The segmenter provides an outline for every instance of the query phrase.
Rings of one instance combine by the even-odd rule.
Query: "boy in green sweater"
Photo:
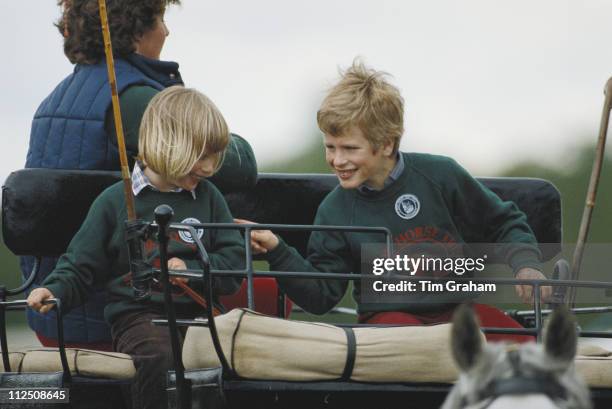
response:
[[[545,279],[539,269],[539,252],[534,235],[526,221],[526,217],[513,203],[505,202],[477,181],[451,158],[433,155],[399,152],[398,148],[403,132],[403,100],[397,88],[387,82],[384,73],[373,71],[356,61],[325,98],[317,116],[318,124],[324,135],[326,160],[338,178],[339,184],[320,204],[314,225],[381,226],[391,229],[394,243],[510,243],[502,249],[502,256],[512,268],[516,277],[522,279]],[[273,270],[292,271],[316,271],[342,273],[359,272],[363,244],[381,242],[381,237],[366,233],[315,232],[311,233],[306,260],[269,230],[252,231],[251,244],[255,253],[264,254]],[[360,287],[356,284],[354,295],[358,304],[359,320],[365,323],[388,323],[425,324],[449,321],[456,304],[446,295],[433,295],[429,301],[415,300],[409,294],[402,303],[364,302]],[[306,310],[313,313],[325,313],[338,303],[346,291],[348,281],[298,279],[277,279],[289,297]],[[493,307],[477,303],[476,309],[483,325],[497,327],[520,327],[517,323]],[[517,294],[526,302],[532,299],[531,286],[516,286]],[[552,290],[545,286],[542,293],[547,298]],[[518,341],[524,341],[531,337],[506,337]],[[499,335],[492,334],[488,339],[500,339]]]
[[[96,287],[103,287],[108,291],[110,301],[103,312],[111,327],[114,350],[133,356],[137,372],[132,386],[133,408],[164,408],[166,403],[164,377],[173,364],[168,329],[151,325],[151,319],[165,318],[162,289],[153,284],[150,299],[143,301],[134,299],[128,260],[128,250],[125,239],[125,222],[127,215],[122,181],[106,189],[93,203],[85,221],[53,271],[38,289],[33,290],[28,298],[28,305],[43,314],[53,307],[42,303],[49,298],[58,297],[67,309],[84,303]],[[230,136],[226,122],[216,107],[207,97],[195,90],[176,86],[165,89],[152,99],[144,114],[140,131],[139,158],[132,175],[132,188],[135,198],[135,209],[138,218],[148,220],[154,219],[154,209],[161,204],[169,204],[174,210],[175,220],[185,223],[232,222],[232,217],[223,196],[206,178],[212,176],[219,167]],[[237,230],[196,230],[209,252],[211,265],[217,269],[232,269],[243,268],[244,242]],[[168,249],[169,269],[198,268],[197,251],[193,238],[184,232],[172,232]],[[203,314],[201,308],[179,288],[175,288],[172,295],[178,317],[192,317]],[[238,290],[241,280],[230,278],[216,278],[215,287],[218,294],[231,294]],[[147,258],[158,264],[159,260],[155,244],[146,242]]]

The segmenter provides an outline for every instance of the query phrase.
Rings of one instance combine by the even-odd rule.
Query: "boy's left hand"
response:
[[[186,270],[187,268],[186,264],[182,259],[175,257],[174,257],[168,260],[168,269],[171,270]],[[174,284],[177,282],[181,282],[185,284],[188,282],[188,279],[184,277],[171,277],[170,280],[171,283]]]
[[[516,279],[527,280],[547,280],[546,276],[538,270],[530,267],[525,267],[518,271],[515,277]],[[525,303],[529,304],[533,303],[534,296],[533,295],[533,287],[529,285],[516,285],[515,288],[517,294]],[[552,293],[552,286],[542,286],[540,289],[541,301],[545,302],[551,299]]]

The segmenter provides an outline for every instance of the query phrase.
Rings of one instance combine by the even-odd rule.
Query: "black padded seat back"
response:
[[[326,195],[339,184],[335,175],[323,174],[264,174],[259,175],[256,188],[232,193],[225,195],[234,216],[252,220],[262,223],[291,224],[312,224],[319,204]],[[527,216],[528,222],[536,235],[538,242],[555,244],[541,247],[544,261],[550,260],[560,252],[562,239],[561,200],[560,193],[551,182],[542,179],[498,177],[494,178],[476,178],[504,200],[514,201]],[[305,255],[309,235],[299,232],[281,232],[283,239]]]
[[[83,222],[92,203],[99,194],[109,186],[121,180],[120,172],[102,171],[35,169],[23,169],[10,174],[2,188],[2,231],[5,244],[15,255],[57,256],[64,253],[70,241]]]
[[[17,255],[27,255],[56,256],[62,254],[84,219],[91,204],[97,195],[108,186],[120,180],[119,172],[36,169],[25,169],[11,173],[3,186],[2,205],[2,225],[4,241],[8,248]],[[336,176],[317,174],[260,174],[255,187],[237,191],[226,192],[221,188],[235,217],[248,219],[263,223],[290,224],[312,224],[319,203],[337,184]],[[528,220],[540,243],[561,243],[561,204],[559,191],[549,181],[527,178],[481,178],[481,182],[490,188],[504,200],[513,200],[527,215]],[[293,232],[282,232],[283,238],[304,254],[309,233]],[[544,260],[549,260],[560,251],[560,245],[543,247]]]

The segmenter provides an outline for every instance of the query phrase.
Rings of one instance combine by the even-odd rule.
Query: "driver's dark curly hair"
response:
[[[64,37],[64,53],[72,63],[95,64],[104,59],[104,47],[98,5],[98,0],[58,0],[58,4],[64,11],[62,16],[55,25]],[[167,5],[172,4],[180,4],[180,0],[106,0],[107,10],[114,56],[123,57],[135,51],[134,42],[144,33],[154,28],[156,17],[164,12]]]

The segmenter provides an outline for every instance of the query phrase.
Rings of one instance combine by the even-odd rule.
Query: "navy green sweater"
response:
[[[509,243],[500,247],[498,257],[510,265],[515,272],[524,267],[539,268],[539,252],[534,235],[526,221],[526,217],[513,202],[505,202],[475,179],[451,158],[426,154],[402,153],[406,167],[399,178],[381,191],[367,194],[355,189],[344,189],[338,186],[320,204],[314,223],[318,225],[364,226],[390,228],[395,243],[429,242],[434,243]],[[267,255],[272,270],[280,271],[316,271],[341,273],[360,272],[362,244],[384,242],[384,236],[367,233],[346,233],[312,232],[309,242],[307,259],[302,258],[297,251],[280,240],[279,246]],[[282,289],[299,305],[309,312],[324,313],[337,304],[346,291],[348,281],[297,279],[278,279]],[[357,283],[354,294],[360,313],[397,310],[420,312],[442,309],[450,302],[461,301],[456,297],[433,295],[438,301],[401,302],[403,304],[361,303],[359,286]],[[405,195],[416,197],[420,206],[415,216],[414,208],[395,209]]]
[[[109,187],[94,201],[84,222],[55,268],[42,284],[61,300],[67,309],[84,303],[95,288],[106,288],[110,300],[104,311],[105,319],[111,324],[121,313],[154,308],[163,311],[163,295],[159,286],[153,285],[151,300],[139,302],[134,300],[128,264],[128,258],[124,224],[127,217],[122,181]],[[174,211],[174,222],[188,221],[195,223],[217,222],[222,223],[232,222],[232,217],[222,194],[209,181],[202,181],[195,190],[196,199],[188,192],[158,192],[146,187],[135,199],[137,218],[153,221],[155,208],[161,204],[170,205]],[[209,253],[212,269],[244,269],[244,242],[237,230],[202,230],[202,241]],[[198,268],[196,248],[190,236],[171,231],[168,256],[183,259],[189,268]],[[202,314],[201,308],[177,289],[172,295],[178,312],[187,315]],[[232,294],[239,288],[240,280],[229,278],[216,278],[215,285],[218,294]],[[153,261],[157,255],[156,245],[151,241],[145,244],[146,256]]]

